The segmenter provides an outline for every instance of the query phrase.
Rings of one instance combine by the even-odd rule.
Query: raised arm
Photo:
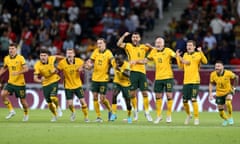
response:
[[[117,43],[117,46],[121,48],[124,48],[126,44],[126,43],[123,42],[126,36],[127,38],[127,36],[131,34],[129,32],[125,32],[119,39]]]
[[[202,51],[202,49],[203,48],[199,47],[196,49],[200,52],[201,56],[201,63],[206,64],[208,63],[208,61],[206,57]]]

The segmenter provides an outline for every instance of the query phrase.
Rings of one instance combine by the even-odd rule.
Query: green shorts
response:
[[[55,82],[46,86],[43,86],[43,90],[44,96],[46,100],[48,103],[52,102],[51,99],[52,96],[57,96],[58,86],[58,82]]]
[[[18,98],[22,99],[26,98],[26,87],[24,86],[18,86],[8,83],[4,88],[4,90],[6,90],[12,95],[14,93],[16,94],[14,95]]]
[[[114,83],[113,86],[113,90],[121,91],[124,98],[131,98],[130,93],[130,86],[126,87],[124,87],[116,83]]]
[[[92,85],[91,90],[93,92],[95,92],[105,95],[107,91],[107,83],[109,82],[98,82],[92,81]]]
[[[80,88],[72,89],[65,89],[65,93],[67,101],[68,100],[73,99],[74,95],[75,94],[79,99],[84,98],[84,92],[82,88],[83,87],[78,87]]]
[[[218,105],[224,105],[226,102],[226,97],[230,94],[232,95],[232,93],[230,93],[228,94],[227,94],[223,96],[216,96],[215,104],[216,103]]]
[[[173,92],[173,90],[174,80],[172,79],[166,79],[162,80],[156,80],[154,84],[154,92],[159,93],[161,93],[165,91],[168,92]]]
[[[196,100],[199,90],[199,84],[184,84],[183,87],[183,100],[192,100],[190,99],[195,98]]]
[[[136,90],[138,88],[142,91],[148,90],[148,85],[147,81],[146,74],[140,72],[132,71],[131,70],[130,77],[131,85],[130,89],[132,90]]]

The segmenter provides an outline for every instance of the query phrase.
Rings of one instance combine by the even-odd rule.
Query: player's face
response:
[[[132,39],[132,43],[135,45],[138,45],[140,40],[141,40],[140,35],[138,34],[133,34],[131,38]]]
[[[188,42],[187,45],[187,52],[191,53],[194,52],[195,48],[194,44],[192,42]]]
[[[217,73],[221,73],[223,71],[224,67],[222,63],[216,63],[215,65],[215,69]]]
[[[48,61],[48,54],[46,53],[41,53],[40,56],[40,61],[44,64],[46,64]]]
[[[67,50],[66,53],[66,57],[72,59],[74,58],[75,54],[73,50]]]
[[[17,53],[17,48],[14,46],[10,46],[9,49],[9,53],[10,57],[14,57]]]
[[[118,57],[116,57],[116,63],[118,66],[122,66],[123,62],[123,58],[120,56]]]
[[[104,51],[106,47],[106,42],[105,44],[104,40],[97,40],[97,47],[101,50],[99,51]]]
[[[161,38],[157,38],[155,41],[155,45],[158,50],[162,50],[164,47],[164,40]]]

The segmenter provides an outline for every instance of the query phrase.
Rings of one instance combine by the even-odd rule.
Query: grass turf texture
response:
[[[16,109],[17,114],[11,120],[5,120],[5,117],[8,111],[2,108],[0,110],[0,143],[3,144],[73,144],[77,143],[88,144],[152,144],[160,143],[169,144],[186,144],[190,143],[199,144],[224,144],[228,143],[233,144],[240,144],[240,112],[233,112],[235,123],[233,126],[228,126],[224,127],[221,125],[222,121],[217,113],[204,112],[200,113],[200,126],[193,126],[193,119],[188,126],[183,124],[185,117],[185,112],[174,112],[172,116],[173,122],[168,125],[165,121],[165,116],[163,119],[159,124],[154,124],[151,122],[147,122],[142,111],[139,114],[139,121],[129,124],[123,121],[126,115],[126,111],[118,111],[117,115],[118,119],[114,122],[109,122],[105,120],[103,123],[98,123],[94,122],[95,118],[95,112],[90,110],[89,117],[91,122],[86,124],[83,120],[83,115],[81,111],[77,110],[77,119],[73,122],[69,121],[70,113],[68,110],[63,111],[63,117],[59,118],[57,122],[50,122],[51,114],[48,110],[34,110],[30,111],[30,118],[28,122],[22,122],[23,111],[20,109]],[[102,115],[106,120],[107,116],[107,111],[102,111]],[[155,119],[155,112],[152,112],[153,119]],[[163,112],[164,117],[167,112]]]

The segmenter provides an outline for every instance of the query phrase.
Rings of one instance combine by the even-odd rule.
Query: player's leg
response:
[[[138,119],[138,115],[137,100],[137,91],[136,91],[138,87],[138,76],[136,72],[131,71],[130,76],[131,85],[130,90],[131,102],[134,114],[134,121],[137,121]]]
[[[49,85],[49,86],[51,89],[51,94],[50,92],[52,102],[54,103],[57,109],[58,116],[61,117],[62,117],[63,114],[61,108],[59,104],[59,100],[57,96],[58,88],[58,82],[56,82]]]
[[[162,98],[164,85],[163,85],[162,81],[158,80],[155,80],[154,86],[154,90],[156,98],[155,104],[156,110],[156,116],[157,116],[155,121],[153,122],[156,124],[158,124],[162,119],[162,115],[161,117],[162,108],[161,110],[162,106]]]
[[[74,94],[72,89],[65,89],[65,94],[67,102],[67,105],[69,109],[71,112],[70,119],[71,121],[75,121],[76,117],[75,109],[73,103],[73,96]]]
[[[8,97],[10,94],[10,93],[14,92],[14,90],[10,84],[7,84],[1,92],[1,95],[4,105],[8,108],[9,112],[9,114],[4,118],[8,119],[12,118],[16,113],[14,110],[14,109],[11,102]]]
[[[22,105],[24,112],[23,122],[24,121],[28,121],[29,117],[28,112],[29,114],[28,102],[27,104],[26,97],[26,90],[25,86],[15,86],[15,94],[17,98],[20,98],[20,101]]]
[[[185,120],[184,124],[187,124],[185,125],[189,124],[189,122],[192,117],[190,111],[190,107],[188,101],[190,99],[190,95],[191,93],[190,94],[191,87],[188,85],[183,85],[183,104],[185,112],[186,112],[187,116]]]
[[[226,103],[225,103],[227,108],[228,114],[228,121],[230,125],[234,124],[234,121],[232,115],[233,108],[232,107],[232,94],[228,94],[226,97]]]
[[[167,102],[167,113],[166,122],[170,123],[171,121],[172,123],[172,119],[171,115],[172,113],[172,109],[173,99],[172,101],[173,95],[173,89],[174,81],[173,79],[170,79],[166,80],[165,86],[166,90]]]
[[[89,122],[88,113],[88,107],[86,102],[84,98],[84,92],[81,86],[79,89],[78,87],[75,91],[76,96],[78,97],[82,106],[82,111],[84,116],[84,120],[85,122]]]
[[[110,121],[114,121],[117,117],[116,115],[117,109],[117,97],[120,92],[120,87],[119,89],[120,86],[119,85],[114,83],[113,89],[112,102],[112,114],[110,118]]]
[[[53,122],[57,121],[57,112],[56,105],[52,102],[51,97],[51,90],[52,90],[50,86],[43,86],[43,91],[46,102],[48,103],[48,107],[51,112],[52,112],[53,116],[51,120]]]
[[[191,93],[192,98],[191,99],[193,108],[194,118],[194,125],[199,125],[199,112],[197,98],[198,93],[199,89],[199,84],[193,84],[192,87],[192,95]]]

